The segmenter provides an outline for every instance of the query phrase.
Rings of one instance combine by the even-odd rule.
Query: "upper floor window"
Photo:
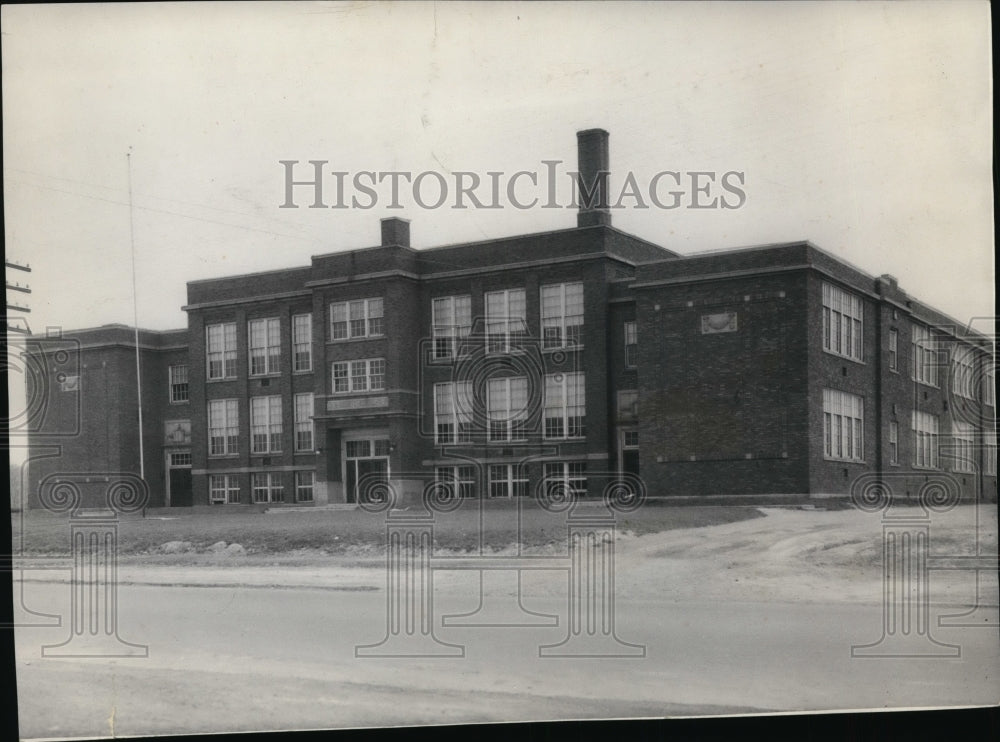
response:
[[[525,289],[513,289],[486,293],[486,310],[487,352],[494,353],[504,353],[517,348],[519,342],[526,334]]]
[[[169,398],[171,403],[178,403],[187,402],[189,398],[188,365],[173,365],[168,367],[169,385]]]
[[[859,361],[863,361],[863,303],[860,297],[828,283],[823,283],[822,290],[823,318],[823,348],[828,352]]]
[[[236,323],[221,323],[206,326],[206,358],[208,379],[227,379],[236,377]]]
[[[993,365],[993,360],[990,356],[983,360],[986,365],[983,375],[983,381],[984,385],[983,392],[983,403],[990,406],[995,406],[995,373]]]
[[[293,371],[303,372],[312,370],[312,314],[300,314],[292,316]]]
[[[332,393],[341,393],[375,391],[385,390],[385,375],[386,363],[384,359],[364,359],[351,361],[337,362],[332,363]]]
[[[585,401],[584,374],[580,372],[549,374],[545,376],[544,399],[544,438],[562,438],[583,437],[585,433]]]
[[[913,458],[913,466],[927,468],[938,468],[938,447],[939,421],[938,417],[925,412],[913,411],[912,416],[912,427],[914,435]]]
[[[332,340],[337,340],[368,337],[377,337],[383,335],[383,321],[384,307],[382,298],[365,299],[334,303],[330,307],[330,315],[331,327],[330,336]]]
[[[313,451],[314,427],[312,418],[313,412],[314,396],[312,392],[295,394],[294,399],[295,451]]]
[[[855,461],[864,461],[863,431],[864,425],[864,403],[862,397],[837,390],[823,389],[824,431],[824,455],[828,458]]]
[[[473,415],[473,393],[471,381],[437,383],[434,386],[435,434],[435,439],[438,444],[448,444],[472,441]]]
[[[975,355],[971,348],[958,344],[955,348],[951,370],[951,384],[953,394],[968,399],[975,399],[977,395],[975,390],[976,378],[974,371]]]
[[[933,334],[929,327],[922,325],[915,324],[912,328],[913,379],[918,382],[937,387],[939,383],[938,375],[938,355]]]
[[[889,370],[894,372],[898,370],[898,331],[895,329],[890,329],[888,336],[888,364]]]
[[[280,323],[278,318],[250,320],[248,324],[249,372],[251,376],[256,376],[280,373]]]
[[[625,368],[636,368],[637,342],[637,323],[634,321],[624,322],[625,350]]]
[[[893,465],[898,465],[899,438],[898,433],[898,423],[892,420],[889,424],[889,463]]]
[[[997,476],[997,440],[996,431],[984,433],[985,443],[983,455],[984,459],[983,466],[983,471],[985,475]]]
[[[461,346],[462,340],[471,333],[471,296],[450,296],[437,298],[432,301],[432,329],[434,341],[433,358],[438,359],[454,358],[462,352]]]
[[[209,455],[214,456],[232,455],[238,453],[238,401],[234,399],[221,399],[208,402],[208,421]]]
[[[282,420],[282,411],[281,396],[270,396],[254,397],[250,398],[250,421],[252,454],[281,452]]]
[[[567,283],[554,285],[542,286],[540,290],[541,318],[543,348],[556,348],[580,346],[583,342],[582,335],[584,318],[583,283]]]
[[[489,441],[525,440],[528,414],[528,388],[527,377],[489,378],[487,386],[487,410],[489,422]]]

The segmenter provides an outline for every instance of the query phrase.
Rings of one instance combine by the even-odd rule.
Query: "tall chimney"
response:
[[[602,129],[591,129],[577,132],[578,144],[578,195],[581,200],[577,219],[578,227],[585,227],[599,225],[610,225],[611,219],[608,188],[609,164],[609,133]]]
[[[408,220],[395,217],[381,219],[381,246],[395,246],[410,247],[410,225]]]

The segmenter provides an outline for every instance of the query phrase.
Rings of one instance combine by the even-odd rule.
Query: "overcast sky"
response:
[[[414,171],[541,171],[547,158],[575,167],[576,130],[601,126],[611,134],[611,166],[619,185],[630,170],[641,184],[660,171],[742,171],[746,201],[740,209],[621,209],[613,215],[617,227],[682,253],[806,239],[873,274],[893,273],[904,289],[960,320],[993,312],[990,31],[989,7],[983,3],[772,3],[569,4],[353,3],[4,6],[3,13],[4,214],[7,255],[32,264],[31,328],[76,327],[133,321],[127,153],[131,149],[139,325],[156,329],[183,327],[187,280],[307,264],[311,255],[373,245],[379,241],[379,218],[408,217],[416,248],[575,226],[573,209],[419,209],[390,210],[384,188],[373,209],[284,209],[283,159],[329,161],[328,170]]]

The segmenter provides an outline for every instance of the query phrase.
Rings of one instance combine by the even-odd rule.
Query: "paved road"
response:
[[[962,646],[961,657],[950,659],[851,659],[850,645],[875,641],[882,631],[879,604],[823,604],[618,598],[618,636],[647,646],[644,659],[539,659],[537,645],[559,642],[566,627],[440,628],[440,639],[467,646],[464,659],[357,659],[355,645],[377,642],[385,635],[385,593],[379,585],[350,585],[348,589],[261,589],[242,587],[156,587],[124,584],[120,590],[120,634],[124,639],[149,645],[147,659],[42,659],[40,646],[62,642],[69,632],[67,627],[17,629],[19,714],[22,738],[49,736],[124,735],[460,722],[708,714],[747,711],[840,709],[997,703],[1000,698],[1000,646],[996,628],[934,629],[935,638]],[[68,605],[67,584],[26,583],[26,596],[32,608],[64,614]],[[441,614],[474,610],[476,592],[456,578],[437,590],[435,608]],[[526,590],[525,606],[541,613],[564,614],[564,598],[537,590]]]

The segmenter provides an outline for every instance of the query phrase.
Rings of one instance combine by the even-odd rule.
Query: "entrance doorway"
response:
[[[168,451],[167,456],[167,505],[171,507],[189,507],[193,505],[192,487],[191,454],[189,450]]]
[[[619,472],[631,474],[639,476],[639,448],[638,431],[634,428],[626,428],[620,430],[619,444]]]
[[[388,438],[364,438],[344,441],[345,453],[345,474],[344,478],[346,499],[347,503],[358,503],[366,494],[370,496],[380,491],[376,484],[389,482],[389,442]],[[371,490],[375,485],[375,493]]]

